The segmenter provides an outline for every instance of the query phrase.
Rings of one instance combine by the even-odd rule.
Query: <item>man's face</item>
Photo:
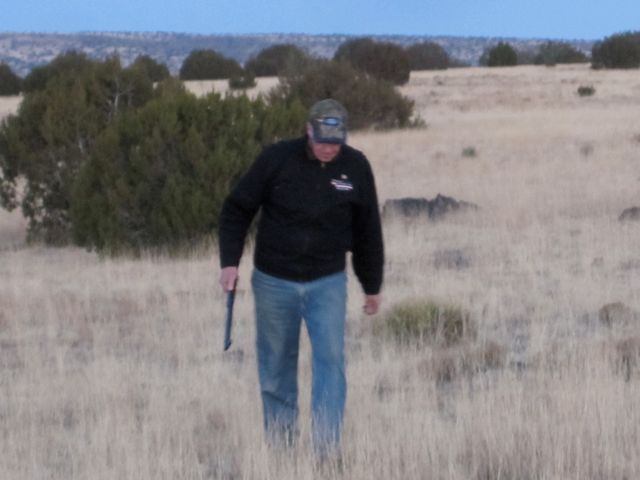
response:
[[[331,162],[339,154],[341,146],[340,144],[321,143],[317,143],[313,140],[312,131],[311,127],[309,125],[307,129],[309,139],[309,143],[312,151],[314,155],[319,161],[324,162]]]

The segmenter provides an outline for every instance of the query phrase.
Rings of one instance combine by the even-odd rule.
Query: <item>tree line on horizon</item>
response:
[[[485,50],[478,61],[481,66],[507,66],[531,64],[544,65],[591,62],[594,68],[640,68],[640,32],[624,32],[612,35],[594,44],[590,57],[566,42],[549,41],[534,49],[518,49],[506,42],[501,42]],[[367,37],[345,41],[335,53],[333,60],[346,61],[374,76],[400,84],[408,82],[408,72],[415,70],[433,70],[469,66],[451,57],[437,42],[426,41],[403,47],[391,42],[379,42]],[[304,68],[315,59],[294,44],[278,44],[264,49],[242,65],[235,60],[210,49],[194,50],[185,58],[179,72],[179,78],[183,80],[198,80],[229,79],[230,88],[245,89],[255,86],[255,77],[276,76]],[[6,63],[0,63],[0,95],[14,95],[29,91],[42,75],[43,67],[36,67],[24,78],[18,77]],[[141,55],[133,63],[139,67],[149,69],[156,82],[171,76],[167,67],[146,55]]]
[[[135,251],[151,247],[175,247],[212,238],[223,197],[264,145],[302,134],[307,110],[317,100],[331,96],[343,103],[350,114],[350,129],[386,129],[419,126],[423,121],[414,115],[414,103],[395,88],[408,82],[411,70],[452,68],[457,65],[439,45],[426,42],[406,47],[364,38],[351,40],[340,46],[332,59],[313,59],[293,45],[277,45],[263,50],[243,66],[213,51],[194,51],[184,62],[179,79],[171,76],[166,66],[145,55],[138,58],[125,68],[117,56],[98,61],[76,52],[63,53],[46,65],[34,69],[19,83],[23,98],[17,113],[0,122],[0,206],[9,210],[20,207],[29,224],[29,238],[52,244],[75,244],[106,252]],[[612,36],[594,46],[591,60],[593,68],[640,68],[640,33]],[[199,98],[185,90],[183,79],[227,78],[230,86],[241,90],[239,95],[224,95],[214,92]],[[532,62],[549,65],[586,60],[565,44],[550,42],[541,47]],[[500,43],[487,52],[487,66],[514,65],[522,61],[522,55],[506,43]],[[253,100],[242,92],[260,76],[280,76],[279,86]],[[0,66],[0,85],[10,85],[12,77],[4,66]]]

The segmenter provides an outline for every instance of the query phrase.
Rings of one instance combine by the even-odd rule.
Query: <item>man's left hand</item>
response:
[[[365,303],[363,307],[363,311],[368,315],[372,315],[378,312],[382,300],[380,294],[375,295],[365,295]]]

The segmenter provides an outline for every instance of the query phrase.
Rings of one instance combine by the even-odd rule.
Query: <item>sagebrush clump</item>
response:
[[[588,85],[586,86],[583,85],[578,87],[577,91],[578,95],[582,97],[594,95],[596,90],[593,86]]]
[[[477,151],[475,147],[471,146],[467,147],[465,147],[462,151],[462,156],[468,158],[475,158],[477,155]]]
[[[466,339],[475,338],[476,332],[469,313],[460,307],[454,305],[442,304],[433,301],[419,300],[407,300],[393,305],[376,323],[374,331],[377,335],[405,344],[426,344],[442,346],[449,346],[457,344]]]
[[[10,96],[19,94],[22,89],[22,79],[14,73],[12,69],[8,65],[4,63],[0,63],[0,96]]]

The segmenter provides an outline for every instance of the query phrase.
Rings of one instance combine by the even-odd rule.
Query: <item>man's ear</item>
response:
[[[308,121],[306,124],[306,131],[309,138],[313,138],[312,132],[313,132],[311,124]]]

